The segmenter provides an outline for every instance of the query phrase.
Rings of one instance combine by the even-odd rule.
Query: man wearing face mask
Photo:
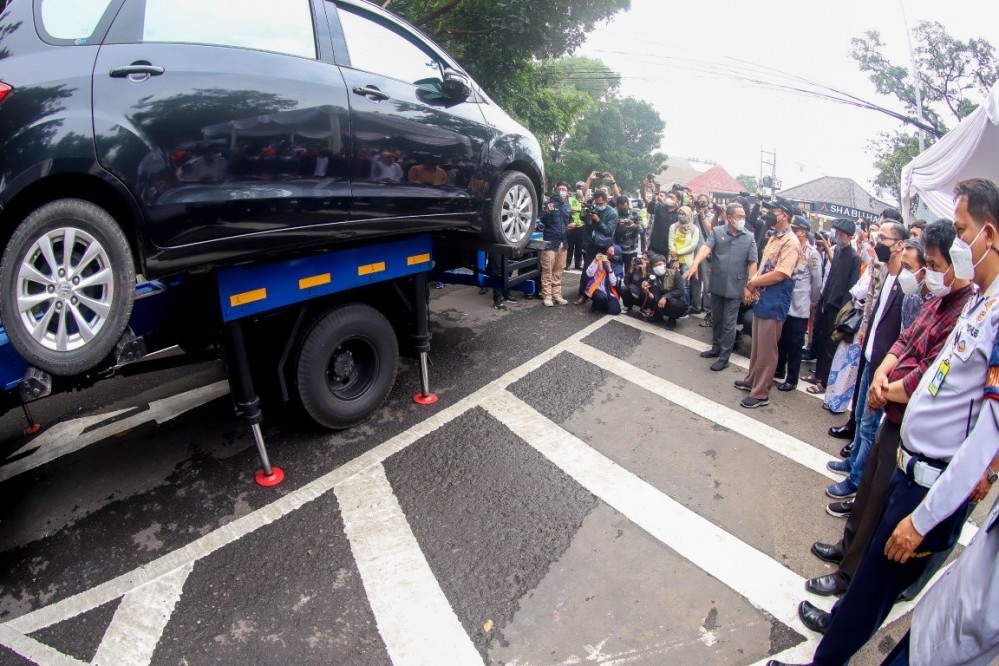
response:
[[[541,293],[545,307],[552,307],[555,302],[565,306],[568,302],[562,295],[562,274],[566,264],[567,248],[567,228],[572,218],[572,210],[568,201],[568,184],[564,181],[558,183],[552,197],[546,205],[544,214],[541,219],[544,226],[543,239],[546,245],[540,256],[541,274]]]
[[[855,222],[846,218],[839,218],[832,223],[836,246],[826,282],[816,309],[815,324],[813,328],[816,361],[814,377],[804,379],[817,384],[818,392],[823,392],[828,378],[837,342],[832,339],[836,318],[843,305],[851,299],[850,290],[857,282],[860,276],[861,260],[851,243],[856,230]]]
[[[753,300],[752,347],[749,370],[744,380],[734,382],[737,389],[749,391],[749,395],[739,403],[742,408],[751,409],[767,406],[778,360],[778,345],[783,325],[789,313],[794,287],[793,275],[801,259],[801,250],[798,239],[790,232],[790,223],[795,211],[791,203],[784,200],[776,200],[774,212],[777,219],[773,235],[768,242],[755,276],[747,282],[748,296]]]
[[[835,545],[816,542],[810,551],[824,561],[839,565],[833,573],[810,580],[805,587],[814,593],[842,594],[847,588],[862,558],[883,509],[896,463],[896,456],[901,436],[901,426],[906,406],[927,369],[942,348],[965,304],[974,292],[969,281],[952,279],[949,251],[955,235],[951,223],[944,221],[929,226],[925,245],[921,241],[907,240],[902,255],[903,268],[898,277],[904,289],[929,296],[916,321],[902,333],[873,375],[867,399],[868,408],[884,410],[885,417],[879,428],[862,475],[854,507],[848,518],[841,540]],[[927,278],[931,273],[946,274],[949,286],[932,291]],[[815,625],[821,627],[828,619],[828,614],[816,610],[810,604],[805,609]]]
[[[818,251],[808,243],[809,223],[805,218],[796,215],[792,222],[792,229],[801,246],[802,258],[795,270],[793,277],[795,283],[790,310],[781,332],[777,368],[775,375],[778,379],[785,378],[784,382],[777,386],[779,391],[791,391],[797,387],[802,353],[802,348],[812,306],[818,301],[821,291],[820,261]]]
[[[999,353],[999,187],[985,179],[972,179],[960,182],[955,190],[955,241],[950,250],[955,279],[972,279],[980,291],[969,299],[937,357],[922,376],[907,405],[894,470],[884,507],[868,546],[844,597],[816,630],[826,631],[811,662],[818,666],[844,664],[875,634],[901,593],[924,573],[933,554],[952,548],[970,509],[970,500],[983,497],[999,477],[993,466],[999,446],[999,376],[989,368]],[[935,642],[912,646],[913,663],[936,663],[932,653],[940,645],[958,645],[964,628],[949,622],[947,616],[921,619],[940,632]],[[974,603],[975,589],[955,591],[963,596],[961,602]],[[770,666],[782,666],[771,659]]]
[[[750,296],[746,288],[748,277],[756,272],[758,253],[754,236],[746,231],[746,213],[740,204],[730,204],[726,209],[727,225],[714,227],[684,275],[686,280],[696,274],[699,266],[709,255],[713,257],[710,286],[713,323],[712,349],[701,353],[701,357],[716,359],[710,369],[717,371],[726,369],[735,342],[740,302],[749,302]]]
[[[904,295],[898,277],[902,267],[902,252],[904,241],[908,239],[908,232],[902,224],[891,222],[881,227],[875,251],[884,271],[880,290],[873,299],[870,318],[862,324],[857,340],[862,347],[863,352],[858,381],[857,398],[854,409],[857,426],[849,459],[829,462],[826,467],[834,473],[846,475],[845,479],[829,486],[826,491],[827,495],[835,500],[846,500],[856,494],[867,458],[883,413],[880,409],[868,410],[866,404],[866,398],[873,373],[880,365],[888,351],[898,338],[902,328],[902,310]]]
[[[652,220],[652,225],[649,235],[649,253],[669,256],[670,252],[669,242],[670,228],[678,221],[679,213],[679,199],[677,193],[671,192],[659,192],[650,212]]]

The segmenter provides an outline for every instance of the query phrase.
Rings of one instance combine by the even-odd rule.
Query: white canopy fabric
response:
[[[999,82],[992,89],[984,103],[932,146],[903,168],[902,175],[902,207],[906,214],[911,210],[911,198],[918,194],[925,205],[936,215],[949,219],[953,217],[954,207],[953,191],[957,183],[968,178],[981,177],[999,183]]]

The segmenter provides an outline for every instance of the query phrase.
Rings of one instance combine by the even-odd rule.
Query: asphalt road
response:
[[[311,426],[296,409],[265,405],[264,432],[272,459],[288,476],[280,487],[265,490],[252,483],[257,463],[251,435],[233,416],[222,371],[216,362],[110,381],[83,393],[52,397],[33,410],[46,429],[29,440],[19,412],[0,418],[0,663],[199,664],[654,664],[757,664],[776,654],[804,663],[817,639],[795,618],[805,579],[830,570],[807,552],[813,540],[836,541],[844,523],[825,514],[826,461],[841,447],[825,430],[842,422],[804,392],[773,393],[771,407],[748,412],[738,407],[741,356],[725,371],[714,374],[697,354],[710,336],[689,317],[672,333],[627,317],[599,317],[580,307],[543,308],[539,300],[521,301],[500,313],[472,288],[449,288],[433,293],[432,385],[442,401],[430,408],[412,404],[419,380],[415,362],[405,360],[390,400],[369,422],[344,433],[329,433]],[[903,609],[853,663],[877,665],[907,628]]]

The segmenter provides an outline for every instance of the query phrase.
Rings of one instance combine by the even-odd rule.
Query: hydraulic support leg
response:
[[[414,319],[414,329],[411,335],[416,351],[420,354],[421,392],[413,398],[416,403],[422,405],[432,405],[438,402],[438,396],[430,391],[429,381],[428,358],[431,335],[429,329],[429,307],[427,283],[427,273],[422,273],[415,276],[414,281],[414,297],[413,301]]]
[[[255,479],[258,484],[264,487],[276,486],[284,480],[284,473],[280,468],[272,466],[269,460],[260,425],[262,418],[259,399],[255,392],[249,367],[241,320],[235,320],[225,324],[226,347],[230,388],[237,416],[245,420],[250,425],[262,467],[256,474]]]

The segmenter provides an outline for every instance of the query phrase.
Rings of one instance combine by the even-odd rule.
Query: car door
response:
[[[197,261],[217,261],[311,243],[348,218],[350,197],[348,167],[350,148],[347,90],[338,67],[334,64],[323,0],[283,0],[278,11],[270,0],[127,0],[99,52],[94,78],[94,119],[98,160],[134,192],[145,212],[147,262],[169,271]]]
[[[482,205],[480,166],[492,135],[474,93],[466,100],[446,99],[442,94],[444,58],[428,43],[389,14],[360,3],[327,0],[335,42],[339,31],[347,58],[337,55],[349,92],[352,140],[355,151],[350,165],[353,190],[351,221],[378,218],[393,221],[395,228],[408,223],[414,228],[468,223]]]

